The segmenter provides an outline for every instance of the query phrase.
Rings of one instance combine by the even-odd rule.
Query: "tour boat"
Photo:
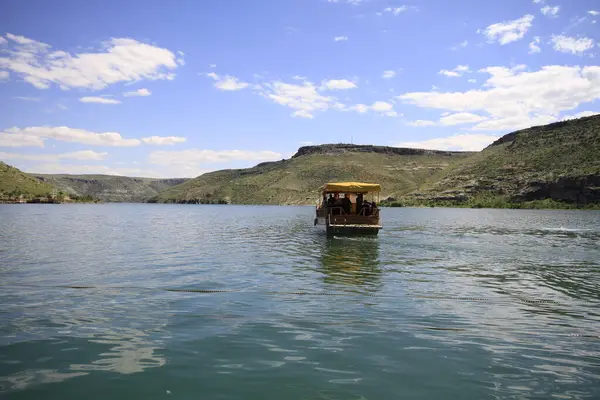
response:
[[[379,209],[377,205],[381,189],[380,184],[356,182],[333,182],[324,184],[319,190],[321,197],[319,203],[316,207],[316,216],[313,223],[317,228],[325,230],[327,234],[377,234],[382,227],[380,219]],[[377,196],[377,202],[374,201]]]

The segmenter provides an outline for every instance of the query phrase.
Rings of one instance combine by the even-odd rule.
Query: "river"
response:
[[[8,399],[133,399],[395,399],[599,399],[600,391],[600,212],[576,211],[409,208],[382,209],[383,229],[377,237],[327,237],[314,230],[313,207],[131,204],[70,204],[62,205],[0,205],[0,397]]]

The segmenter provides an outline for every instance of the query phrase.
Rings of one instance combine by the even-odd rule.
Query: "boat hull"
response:
[[[325,232],[329,235],[377,235],[382,227],[381,225],[355,224],[328,224],[326,218],[318,217],[314,219],[314,224],[317,230]]]

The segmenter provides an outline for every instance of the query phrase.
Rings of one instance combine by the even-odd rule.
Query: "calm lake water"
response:
[[[0,397],[8,399],[345,399],[600,399],[600,212],[443,209],[382,209],[384,228],[377,237],[328,238],[313,229],[313,207],[222,206],[105,204],[101,205],[0,205]]]

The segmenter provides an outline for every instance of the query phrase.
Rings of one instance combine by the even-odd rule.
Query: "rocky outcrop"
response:
[[[306,146],[300,147],[296,153],[292,158],[296,158],[313,154],[322,154],[333,155],[346,153],[350,152],[354,153],[359,152],[363,152],[398,155],[438,155],[451,156],[457,154],[463,155],[471,153],[467,152],[444,151],[410,148],[406,148],[383,146],[365,145],[343,144],[326,144],[324,145]]]
[[[579,177],[561,177],[555,181],[539,181],[529,182],[513,196],[513,200],[518,201],[526,201],[544,199],[549,199],[574,204],[581,204],[600,203],[600,175],[588,175]]]

